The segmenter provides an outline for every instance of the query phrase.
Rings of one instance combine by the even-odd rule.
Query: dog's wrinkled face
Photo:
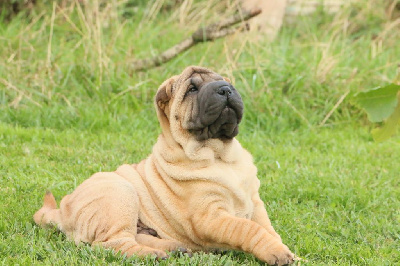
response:
[[[197,141],[201,141],[209,139],[214,139],[229,140],[235,137],[238,133],[238,127],[243,115],[243,103],[239,93],[227,79],[205,68],[192,66],[187,68],[179,75],[171,78],[162,84],[157,94],[156,99],[157,107],[166,115],[171,132],[177,132],[176,129],[183,130],[185,135],[194,136]]]
[[[185,108],[186,116],[182,124],[183,128],[194,134],[199,141],[211,138],[226,139],[230,139],[234,137],[238,134],[238,126],[241,120],[243,113],[243,102],[237,90],[229,83],[220,76],[195,73],[189,78],[187,87],[182,104]]]

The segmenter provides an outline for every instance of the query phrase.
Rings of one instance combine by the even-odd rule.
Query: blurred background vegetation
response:
[[[229,77],[241,91],[246,102],[251,104],[246,113],[248,120],[266,130],[294,129],[300,126],[324,126],[353,121],[364,121],[365,116],[350,102],[351,95],[361,90],[390,82],[396,74],[399,54],[399,1],[359,0],[346,2],[337,13],[326,13],[323,8],[285,23],[277,39],[271,42],[253,34],[239,33],[211,43],[201,44],[186,52],[163,66],[143,72],[132,72],[129,67],[133,60],[155,55],[173,45],[202,25],[217,21],[236,11],[238,1],[206,1],[172,0],[143,1],[137,0],[89,1],[75,0],[45,1],[39,0],[2,0],[0,31],[0,86],[1,120],[26,125],[65,127],[100,127],[114,119],[102,121],[97,115],[91,116],[92,111],[107,113],[115,119],[129,119],[129,113],[148,107],[159,84],[168,77],[179,72],[187,65],[203,65]],[[64,120],[58,121],[40,118],[43,112],[62,113]]]

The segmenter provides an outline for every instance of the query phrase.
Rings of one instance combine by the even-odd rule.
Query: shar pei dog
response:
[[[52,194],[48,192],[44,198],[44,204],[34,215],[34,221],[41,226],[55,226],[69,238],[77,243],[84,242],[113,249],[129,256],[135,255],[139,256],[154,255],[160,258],[167,258],[167,251],[179,250],[208,251],[218,249],[235,249],[251,253],[261,260],[270,264],[282,265],[293,263],[294,257],[272,226],[263,202],[258,193],[260,182],[257,176],[257,169],[249,152],[245,150],[235,138],[243,113],[243,103],[238,91],[233,87],[229,80],[203,67],[190,66],[186,68],[181,74],[171,77],[160,86],[155,97],[155,105],[162,132],[148,157],[137,164],[123,165],[113,172],[98,172],[78,186],[73,192],[62,199],[59,208]]]

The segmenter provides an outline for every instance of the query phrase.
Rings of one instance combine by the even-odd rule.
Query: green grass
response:
[[[375,1],[359,1],[333,16],[322,14],[299,19],[297,25],[285,25],[276,40],[270,43],[250,35],[239,35],[196,46],[163,66],[136,74],[129,70],[129,62],[158,52],[176,43],[210,18],[215,20],[223,5],[221,0],[208,13],[196,12],[204,9],[205,1],[196,2],[189,13],[179,16],[175,9],[162,9],[156,18],[147,18],[149,7],[141,6],[128,17],[123,16],[122,7],[107,4],[98,10],[95,5],[81,9],[70,3],[63,9],[57,8],[52,20],[52,7],[36,10],[27,18],[23,13],[8,22],[0,20],[0,214],[0,263],[5,264],[132,264],[223,265],[260,263],[252,256],[236,251],[212,254],[195,254],[192,258],[176,255],[161,263],[153,259],[126,258],[106,250],[85,245],[76,246],[57,231],[40,229],[33,222],[32,215],[40,206],[45,190],[50,189],[59,200],[92,174],[99,171],[112,171],[121,164],[137,162],[148,155],[160,132],[152,102],[156,89],[162,81],[189,65],[198,64],[209,67],[230,78],[241,93],[245,103],[245,115],[238,138],[253,155],[262,185],[260,192],[273,224],[291,250],[304,259],[300,264],[313,265],[394,265],[400,263],[400,166],[397,162],[400,157],[400,139],[396,137],[384,143],[374,143],[369,133],[370,127],[364,114],[352,104],[351,96],[360,90],[388,83],[395,75],[398,62],[400,31],[398,27],[390,28],[394,21]]]

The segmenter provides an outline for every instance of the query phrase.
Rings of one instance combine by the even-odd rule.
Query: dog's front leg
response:
[[[273,265],[281,265],[293,263],[294,256],[287,247],[280,240],[273,236],[264,228],[260,225],[250,220],[236,217],[220,210],[218,210],[218,215],[213,211],[208,211],[194,215],[192,221],[193,225],[198,236],[207,246],[212,247],[228,246],[234,249],[239,249],[253,254],[261,260]]]
[[[254,211],[251,220],[257,223],[267,230],[271,235],[282,241],[280,236],[274,229],[271,223],[267,212],[265,208],[264,202],[260,199],[259,195],[258,193],[253,196],[252,200],[254,204]]]

